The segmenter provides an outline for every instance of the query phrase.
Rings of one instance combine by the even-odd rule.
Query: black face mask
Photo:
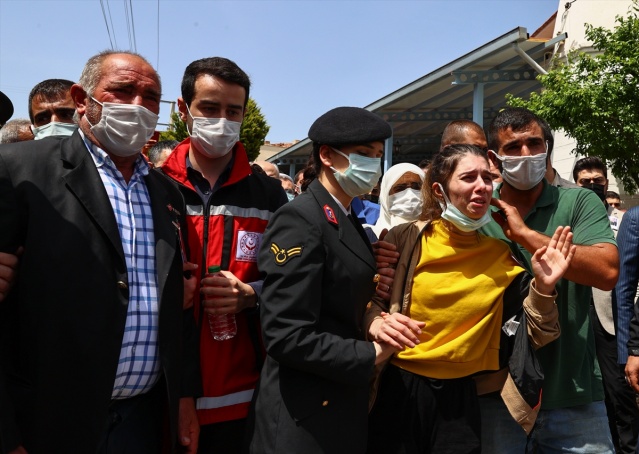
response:
[[[605,185],[597,184],[592,183],[592,184],[585,185],[582,187],[589,189],[590,189],[595,192],[595,193],[600,199],[603,203],[605,200]]]

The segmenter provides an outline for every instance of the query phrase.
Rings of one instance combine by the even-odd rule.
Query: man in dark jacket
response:
[[[105,453],[160,452],[163,437],[164,407],[169,409],[170,442],[176,444],[180,408],[180,441],[196,452],[198,427],[192,397],[197,388],[197,374],[188,377],[196,351],[188,342],[192,337],[192,313],[183,309],[183,269],[176,227],[184,210],[181,196],[163,175],[151,171],[139,152],[154,131],[157,122],[161,89],[158,75],[147,61],[133,53],[104,51],[88,60],[79,82],[70,90],[77,109],[80,130],[65,139],[36,141],[3,146],[0,161],[0,251],[11,254],[23,249],[15,284],[0,307],[0,452],[42,453],[95,452]]]

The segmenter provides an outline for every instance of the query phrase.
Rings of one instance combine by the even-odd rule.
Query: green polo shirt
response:
[[[564,408],[604,400],[600,369],[596,359],[594,335],[589,318],[589,308],[591,300],[591,288],[562,278],[557,285],[558,297],[556,301],[558,307],[561,332],[560,338],[537,351],[545,376],[542,400],[542,409]],[[604,205],[592,191],[587,189],[559,188],[548,185],[544,179],[544,188],[535,205],[524,220],[528,227],[551,237],[558,226],[570,225],[573,233],[573,243],[579,245],[591,245],[599,243],[607,243],[616,244]],[[530,270],[531,253],[521,246],[508,240],[499,226],[494,220],[481,229],[482,233],[507,241],[516,256],[524,259],[524,265]],[[492,197],[499,198],[500,186],[495,191]]]

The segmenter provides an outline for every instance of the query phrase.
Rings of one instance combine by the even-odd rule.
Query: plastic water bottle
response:
[[[237,327],[235,315],[231,313],[219,315],[208,314],[209,327],[214,340],[219,341],[227,340],[233,338],[237,332]],[[221,267],[218,265],[212,265],[208,267],[208,274],[215,274],[221,272]]]

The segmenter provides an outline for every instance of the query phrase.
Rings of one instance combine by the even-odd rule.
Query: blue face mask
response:
[[[336,149],[331,148],[337,153],[346,158],[349,162],[348,168],[343,172],[338,171],[332,167],[330,168],[335,172],[334,176],[337,182],[347,195],[351,197],[357,197],[370,192],[378,182],[381,175],[381,158],[372,158],[353,153],[347,155]]]
[[[442,209],[441,217],[454,225],[458,229],[464,232],[471,232],[476,230],[489,223],[492,219],[490,208],[486,212],[480,219],[473,219],[467,216],[451,203],[444,190],[441,184],[437,183],[439,186],[446,203],[439,202]]]
[[[34,135],[34,140],[39,140],[48,137],[59,136],[59,137],[72,135],[74,131],[78,128],[78,124],[72,123],[51,122],[47,124],[37,127],[32,126],[32,131]]]

